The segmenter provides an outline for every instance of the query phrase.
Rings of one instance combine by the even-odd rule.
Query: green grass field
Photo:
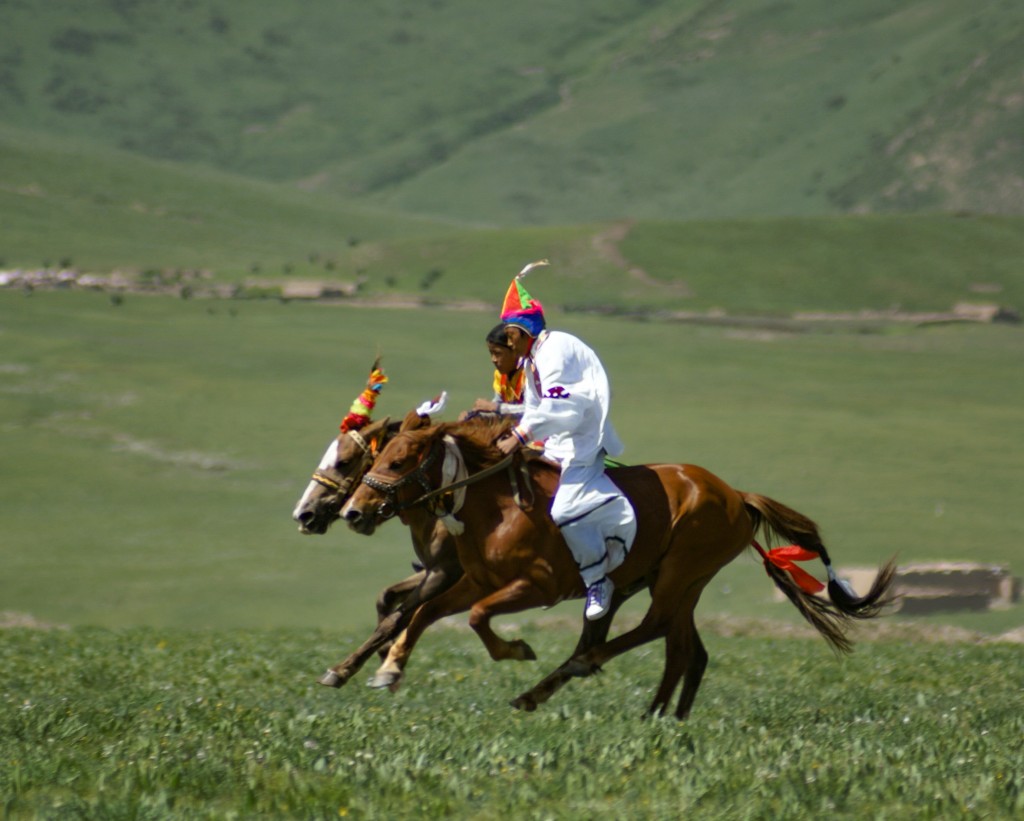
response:
[[[442,628],[427,635],[412,662],[404,688],[394,695],[353,684],[341,691],[321,689],[309,676],[310,665],[356,639],[355,633],[303,630],[207,632],[169,629],[4,631],[0,648],[4,689],[0,704],[0,810],[6,818],[131,818],[576,819],[582,817],[749,819],[821,817],[845,819],[1012,819],[1024,812],[1023,705],[1019,646],[865,643],[850,659],[836,660],[819,640],[705,637],[712,659],[691,721],[641,720],[660,674],[662,653],[654,644],[613,662],[596,678],[573,682],[533,715],[514,712],[506,703],[569,652],[573,640],[567,631],[523,627],[542,660],[535,664],[494,664],[468,632]]]
[[[0,292],[0,610],[6,623],[71,624],[70,630],[0,629],[0,793],[6,818],[572,818],[599,813],[640,818],[771,818],[822,815],[839,818],[1014,818],[1023,810],[1020,644],[981,644],[978,638],[1020,628],[1023,608],[886,621],[891,631],[861,642],[853,658],[837,661],[822,641],[799,638],[796,611],[772,598],[772,586],[753,557],[742,557],[709,584],[697,613],[712,661],[690,723],[640,721],[660,674],[663,651],[656,643],[614,661],[594,680],[575,682],[532,716],[513,712],[506,703],[565,657],[574,645],[580,602],[497,620],[497,629],[535,645],[539,665],[494,664],[470,633],[442,626],[426,633],[395,696],[363,687],[372,665],[340,693],[314,684],[321,671],[350,652],[372,625],[375,591],[406,574],[412,551],[397,522],[366,539],[339,528],[323,537],[301,537],[290,520],[291,509],[378,351],[391,375],[377,413],[398,415],[444,388],[451,393],[451,414],[489,392],[490,370],[481,341],[494,316],[470,311],[374,309],[280,302],[128,296],[120,306],[98,292]],[[549,321],[589,340],[604,355],[617,394],[615,416],[633,461],[690,461],[709,467],[737,486],[772,496],[817,519],[839,567],[921,559],[968,559],[1017,565],[1024,526],[1014,515],[1021,457],[1019,368],[1024,337],[1014,326],[879,327],[872,333],[806,332],[645,322],[564,314],[553,308]],[[644,608],[639,595],[619,619],[626,625]],[[930,636],[953,636],[958,644],[930,644]]]
[[[744,555],[708,585],[696,615],[712,659],[690,722],[640,720],[660,676],[664,649],[656,643],[621,657],[528,716],[506,704],[571,652],[581,603],[497,619],[497,629],[537,648],[538,664],[493,664],[459,617],[424,635],[398,694],[368,691],[361,675],[339,693],[314,682],[369,632],[377,589],[406,575],[413,555],[404,528],[393,522],[368,539],[338,527],[324,537],[301,537],[289,514],[378,353],[391,377],[376,413],[395,416],[447,389],[450,418],[491,389],[484,340],[509,277],[526,262],[547,256],[553,265],[529,279],[553,326],[575,332],[598,349],[610,373],[626,460],[697,462],[739,488],[774,497],[817,520],[838,568],[941,559],[1003,563],[1021,577],[1020,465],[1024,464],[1024,333],[1018,325],[894,324],[878,313],[944,311],[964,301],[1024,310],[1021,94],[1023,7],[1019,2],[716,3],[589,0],[526,4],[269,2],[79,2],[74,8],[12,0],[0,4],[0,271],[45,267],[173,281],[198,270],[205,284],[270,295],[298,279],[360,284],[359,299],[335,304],[0,289],[0,817],[15,819],[673,819],[1018,819],[1024,814],[1024,686],[1019,639],[1024,607],[883,620],[840,660],[779,601],[758,559]],[[807,322],[798,312],[874,313],[856,322]],[[719,324],[667,322],[672,311],[719,316]],[[645,606],[642,594],[624,608],[617,627],[634,623]]]
[[[444,388],[451,393],[450,417],[490,390],[490,370],[482,340],[494,317],[474,312],[376,310],[277,302],[181,300],[130,296],[118,307],[100,293],[0,293],[0,432],[4,457],[0,483],[3,574],[0,581],[1,606],[57,623],[120,626],[368,626],[373,590],[405,574],[411,554],[404,530],[395,522],[369,540],[339,528],[323,537],[300,537],[289,513],[379,350],[391,376],[377,413],[399,415]],[[616,393],[615,421],[624,433],[628,461],[687,461],[708,467],[739,488],[773,496],[817,520],[839,565],[875,565],[894,554],[901,560],[968,559],[1017,565],[1024,525],[1014,514],[1023,443],[1019,431],[1024,385],[1012,376],[1020,363],[1024,337],[1015,326],[892,328],[872,334],[790,333],[591,318],[553,312],[550,322],[580,334],[604,355]],[[788,618],[788,606],[768,604],[772,589],[757,561],[743,557],[707,589],[702,609]],[[1020,623],[1020,609],[967,616],[969,626],[995,632]]]

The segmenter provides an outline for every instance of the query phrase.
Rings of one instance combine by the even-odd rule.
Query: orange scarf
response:
[[[502,402],[510,404],[522,404],[525,384],[525,375],[523,369],[518,369],[509,376],[496,370],[493,384],[495,395],[499,397]]]

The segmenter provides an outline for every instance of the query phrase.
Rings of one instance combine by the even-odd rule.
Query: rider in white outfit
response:
[[[624,449],[609,419],[611,394],[606,372],[594,351],[576,337],[568,333],[544,330],[543,307],[524,290],[517,276],[510,287],[502,313],[510,344],[522,358],[526,374],[525,406],[521,420],[508,437],[498,442],[498,448],[507,453],[530,441],[544,440],[545,455],[561,465],[561,479],[551,507],[552,520],[558,525],[578,565],[587,590],[586,617],[593,621],[607,612],[614,586],[606,575],[622,563],[635,537],[636,523],[633,507],[604,471],[604,456],[618,456]]]

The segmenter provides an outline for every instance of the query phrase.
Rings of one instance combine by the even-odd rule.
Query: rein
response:
[[[397,493],[401,488],[417,480],[429,496],[433,489],[426,474],[427,469],[437,460],[439,440],[433,440],[430,449],[413,470],[395,480],[374,476],[372,471],[366,473],[362,478],[363,483],[387,496],[387,500],[378,513],[383,518],[390,518],[403,510],[414,505],[404,504],[397,499]],[[386,513],[385,505],[391,505]],[[419,499],[413,504],[420,503]]]
[[[532,489],[529,495],[529,502],[523,502],[513,464],[516,453],[511,453],[492,465],[463,479],[435,488],[431,486],[425,471],[437,460],[438,452],[444,448],[441,440],[435,439],[426,456],[412,471],[395,480],[388,479],[368,473],[362,479],[363,483],[388,497],[378,510],[378,515],[383,519],[388,519],[401,512],[472,485],[507,468],[513,489],[513,497],[520,508],[525,509],[532,504]],[[425,492],[410,502],[402,502],[397,499],[397,493],[403,487],[417,479]],[[529,475],[525,462],[519,463],[525,484],[529,487]],[[436,507],[432,512],[439,516]]]
[[[432,489],[405,507],[411,507],[425,502],[441,495],[449,493],[476,483],[494,474],[507,467],[511,468],[511,464],[515,454],[511,453],[495,464],[475,474],[468,476],[464,479],[438,488]]]
[[[356,472],[339,481],[334,479],[323,470],[319,468],[312,473],[312,480],[326,489],[337,492],[341,495],[348,495],[356,479]],[[363,436],[357,430],[351,430],[346,433],[362,451],[364,464],[360,466],[360,470],[365,471],[368,456],[372,459],[376,455],[375,449],[372,449]]]

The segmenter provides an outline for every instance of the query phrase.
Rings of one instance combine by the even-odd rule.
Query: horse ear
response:
[[[405,417],[400,427],[400,432],[411,430],[416,430],[430,425],[430,421],[429,417],[419,415],[416,410],[412,410]]]
[[[385,430],[390,422],[390,417],[384,417],[383,419],[374,421],[365,426],[361,431],[364,438],[369,439],[378,435]]]

